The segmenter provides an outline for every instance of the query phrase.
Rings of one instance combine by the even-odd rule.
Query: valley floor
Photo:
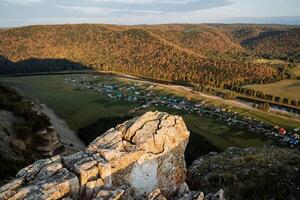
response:
[[[70,74],[66,75],[49,75],[21,77],[12,77],[0,78],[0,81],[4,84],[15,88],[22,94],[29,97],[37,98],[42,103],[47,104],[61,119],[65,120],[68,126],[76,132],[81,128],[85,127],[97,120],[112,117],[127,116],[129,111],[140,106],[138,103],[109,98],[105,95],[88,90],[76,90],[70,84],[66,84],[66,80],[74,80],[82,78],[92,81],[98,81],[99,83],[114,84],[137,84],[152,85],[152,90],[161,95],[173,95],[199,101],[205,101],[209,104],[220,105],[244,115],[249,115],[272,124],[280,125],[289,128],[300,127],[300,121],[283,116],[258,111],[240,102],[225,101],[220,98],[192,91],[192,89],[188,87],[148,82],[141,80],[137,81],[136,77],[125,77],[106,75],[89,75]],[[240,147],[261,146],[272,143],[272,140],[250,133],[246,130],[232,127],[223,122],[209,118],[198,116],[169,108],[158,106],[148,108],[139,110],[133,114],[134,116],[142,114],[148,110],[160,110],[182,115],[187,123],[190,130],[203,136],[210,142],[224,150],[232,146]]]

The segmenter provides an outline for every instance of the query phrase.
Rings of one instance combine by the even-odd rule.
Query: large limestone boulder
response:
[[[17,179],[6,185],[0,188],[0,199],[93,199],[127,199],[146,198],[153,191],[159,188],[162,196],[168,197],[174,197],[185,182],[186,167],[184,157],[184,153],[189,137],[189,133],[182,118],[181,117],[159,112],[148,112],[142,116],[128,121],[109,130],[94,141],[83,151],[67,156],[59,156],[48,159],[40,160],[29,166],[21,170],[17,175]]]

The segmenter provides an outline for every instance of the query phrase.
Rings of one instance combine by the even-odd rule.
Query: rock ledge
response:
[[[16,179],[0,188],[0,199],[88,199],[146,199],[152,193],[152,199],[174,197],[185,183],[186,173],[186,169],[184,157],[184,153],[189,137],[189,133],[182,118],[181,117],[159,112],[148,112],[142,116],[128,121],[109,130],[90,144],[85,150],[68,156],[58,156],[46,159],[40,160],[18,172]],[[153,191],[155,192],[159,187],[159,194],[153,195]]]

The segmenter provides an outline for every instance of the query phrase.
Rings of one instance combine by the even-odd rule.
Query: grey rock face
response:
[[[86,150],[67,156],[58,156],[48,159],[40,160],[29,166],[21,170],[17,175],[17,179],[0,188],[0,199],[70,199],[133,199],[147,197],[155,188],[160,188],[159,194],[151,199],[163,199],[167,197],[175,196],[180,188],[184,184],[186,176],[186,169],[184,157],[184,153],[189,137],[189,133],[181,117],[159,112],[149,112],[140,117],[135,118],[117,126],[118,127],[109,130],[89,145]],[[182,187],[182,191],[187,190]]]

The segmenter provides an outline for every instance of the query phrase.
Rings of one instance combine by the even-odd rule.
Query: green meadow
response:
[[[38,99],[40,103],[47,104],[60,118],[64,119],[70,128],[76,131],[81,128],[86,126],[100,118],[109,117],[114,117],[124,115],[131,109],[137,105],[135,104],[109,98],[102,94],[87,90],[75,90],[69,85],[64,83],[65,78],[80,76],[83,75],[44,75],[42,76],[34,76],[16,77],[0,78],[1,84],[15,88],[19,93],[25,96]],[[85,75],[91,77],[91,75]]]
[[[284,80],[273,83],[267,84],[259,84],[244,86],[247,88],[253,89],[257,91],[261,91],[267,94],[270,94],[276,96],[285,97],[293,99],[296,99],[300,100],[300,80]]]

